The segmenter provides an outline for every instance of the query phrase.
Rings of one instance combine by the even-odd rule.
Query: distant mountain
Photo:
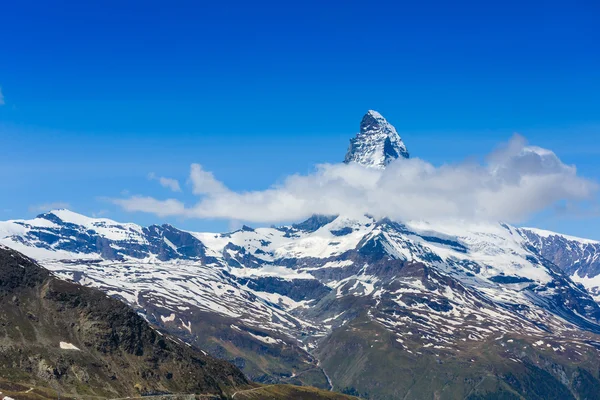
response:
[[[206,247],[190,234],[176,229],[169,225],[155,225],[145,228],[129,223],[122,224],[108,219],[94,219],[63,209],[39,215],[35,220],[0,222],[0,236],[13,238],[17,244],[38,248],[33,255],[39,258],[69,256],[74,253],[78,254],[78,258],[116,260],[124,260],[128,257],[135,259],[153,259],[164,261],[175,259],[192,259],[210,263],[211,259],[206,257]]]
[[[566,272],[574,281],[583,285],[594,297],[598,301],[600,301],[600,242],[598,241],[574,237],[553,232],[531,228],[522,228],[520,231],[534,249],[545,258],[549,260]]]
[[[360,130],[356,137],[352,139],[347,153],[344,162],[349,163],[354,162],[365,166],[377,168],[384,168],[392,161],[398,158],[409,158],[408,150],[394,127],[378,112],[371,110],[363,117],[360,126]]]
[[[292,226],[242,229],[225,234],[188,232],[167,225],[146,227],[90,218],[65,210],[56,210],[33,219],[0,222],[0,242],[35,258],[63,279],[98,288],[130,305],[148,321],[213,355],[231,361],[254,380],[313,385],[371,399],[465,398],[470,399],[590,399],[600,393],[600,308],[587,281],[578,284],[576,270],[590,278],[596,271],[595,243],[498,223],[434,224],[422,221],[397,221],[369,217],[315,216]],[[408,153],[394,128],[377,113],[370,111],[362,120],[360,133],[353,139],[346,161],[380,169]]]

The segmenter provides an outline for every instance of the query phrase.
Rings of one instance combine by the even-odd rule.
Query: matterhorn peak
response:
[[[364,166],[382,169],[386,167],[390,162],[398,158],[409,158],[409,154],[401,138],[394,127],[379,113],[373,110],[369,110],[363,117],[360,126],[360,132],[350,141],[350,145],[345,157],[344,163],[349,163],[354,162]]]

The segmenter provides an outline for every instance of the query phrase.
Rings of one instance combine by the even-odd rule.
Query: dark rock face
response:
[[[337,230],[332,230],[330,231],[333,235],[338,236],[344,236],[349,234],[353,232],[353,229],[349,227],[344,227],[344,228]]]
[[[211,262],[206,256],[206,248],[202,242],[189,233],[177,229],[170,225],[166,224],[161,226],[152,226],[144,229],[145,234],[151,244],[146,251],[152,254],[158,254],[160,260],[165,261],[173,259],[189,259],[202,260],[206,262]],[[170,247],[169,243],[174,245]]]
[[[585,289],[577,285],[573,285],[566,273],[557,269],[552,270],[552,266],[545,264],[552,273],[552,281],[543,285],[531,285],[527,288],[534,293],[552,293],[546,297],[549,301],[547,305],[548,309],[577,326],[588,331],[600,334],[600,307]],[[542,259],[540,263],[547,263],[547,261]]]
[[[600,243],[588,241],[581,241],[556,234],[546,235],[541,235],[532,230],[526,229],[520,229],[519,232],[530,241],[531,246],[542,256],[562,269],[568,274],[573,275],[576,271],[580,277],[593,277],[600,274]]]
[[[228,243],[225,247],[223,253],[223,260],[230,266],[235,268],[248,267],[253,268],[257,268],[264,264],[264,261],[251,254],[244,248],[240,246],[235,245],[232,243]]]
[[[171,337],[161,335],[149,326],[145,320],[124,304],[107,296],[100,291],[57,279],[33,261],[14,251],[0,248],[0,341],[2,348],[0,355],[0,376],[16,382],[20,381],[42,387],[50,385],[67,393],[113,397],[157,393],[198,393],[222,396],[249,383],[239,370],[228,363],[211,358]]]
[[[336,216],[314,215],[308,219],[303,222],[297,224],[293,224],[292,227],[295,229],[307,232],[313,232],[333,221],[338,217]]]
[[[238,282],[249,287],[254,290],[262,292],[275,293],[288,297],[295,301],[312,300],[319,300],[332,290],[315,279],[298,279],[290,280],[274,277],[257,277],[255,278],[237,278]]]

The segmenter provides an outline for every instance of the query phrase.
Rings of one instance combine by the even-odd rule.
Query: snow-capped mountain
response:
[[[201,259],[207,263],[211,262],[206,256],[206,247],[190,234],[176,229],[169,225],[143,227],[129,223],[120,223],[107,219],[95,219],[62,209],[39,215],[34,220],[0,222],[0,236],[11,237],[16,241],[12,247],[28,246],[26,253],[38,259],[68,257],[76,252],[78,258],[114,260],[122,260],[128,257],[139,259],[155,259],[163,261],[174,259]],[[37,249],[32,252],[31,245]]]
[[[573,281],[583,284],[596,299],[600,302],[600,242],[598,241],[575,237],[533,228],[523,228],[519,230],[528,240],[531,246],[540,254],[545,258],[549,260],[562,269],[570,276]]]
[[[347,163],[355,162],[365,166],[376,168],[384,168],[392,161],[400,157],[409,158],[409,153],[404,143],[394,127],[379,113],[370,109],[362,120],[360,126],[360,130],[356,137],[351,140],[349,148],[346,154],[344,162]]]
[[[517,228],[506,224],[476,223],[434,224],[421,221],[395,221],[370,217],[316,216],[292,226],[261,228],[246,227],[230,233],[185,232],[169,225],[145,227],[86,217],[66,210],[55,210],[32,219],[0,222],[0,243],[29,255],[61,277],[98,288],[126,302],[154,324],[216,355],[234,362],[252,378],[267,382],[281,381],[330,387],[367,398],[425,398],[445,389],[444,378],[454,381],[458,399],[491,387],[480,384],[481,376],[492,376],[498,387],[522,394],[532,381],[520,380],[520,373],[536,371],[572,396],[582,387],[576,381],[587,369],[596,371],[600,341],[600,306],[576,277],[596,277],[598,243],[531,229]],[[345,161],[381,168],[397,157],[409,156],[394,128],[379,114],[370,110],[361,122],[361,131],[353,141]],[[417,383],[424,372],[439,369],[427,382]],[[600,388],[600,380],[591,378]]]
[[[332,217],[316,216],[300,224],[275,228],[245,228],[226,234],[185,232],[169,226],[144,228],[103,219],[92,219],[64,210],[56,210],[33,219],[3,222],[1,243],[30,255],[61,277],[98,288],[128,303],[150,321],[216,354],[236,362],[235,354],[243,354],[237,363],[255,378],[274,371],[260,369],[252,363],[251,352],[266,353],[275,359],[282,357],[292,358],[295,366],[279,365],[280,379],[294,381],[297,371],[313,374],[309,383],[327,385],[317,360],[324,339],[358,319],[365,318],[395,337],[397,346],[409,354],[431,349],[438,353],[461,351],[465,343],[482,342],[505,336],[535,338],[532,343],[550,341],[557,350],[594,342],[595,333],[600,333],[600,309],[587,292],[531,246],[530,239],[522,230],[507,225],[435,226],[417,222],[402,224],[385,219]],[[207,319],[219,327],[217,332],[206,332]]]

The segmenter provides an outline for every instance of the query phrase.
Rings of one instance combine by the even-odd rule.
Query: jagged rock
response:
[[[409,158],[409,153],[401,138],[394,127],[380,114],[370,109],[361,121],[359,133],[350,141],[350,145],[344,160],[345,163],[357,163],[367,167],[380,168],[384,168],[392,161],[399,158]]]

